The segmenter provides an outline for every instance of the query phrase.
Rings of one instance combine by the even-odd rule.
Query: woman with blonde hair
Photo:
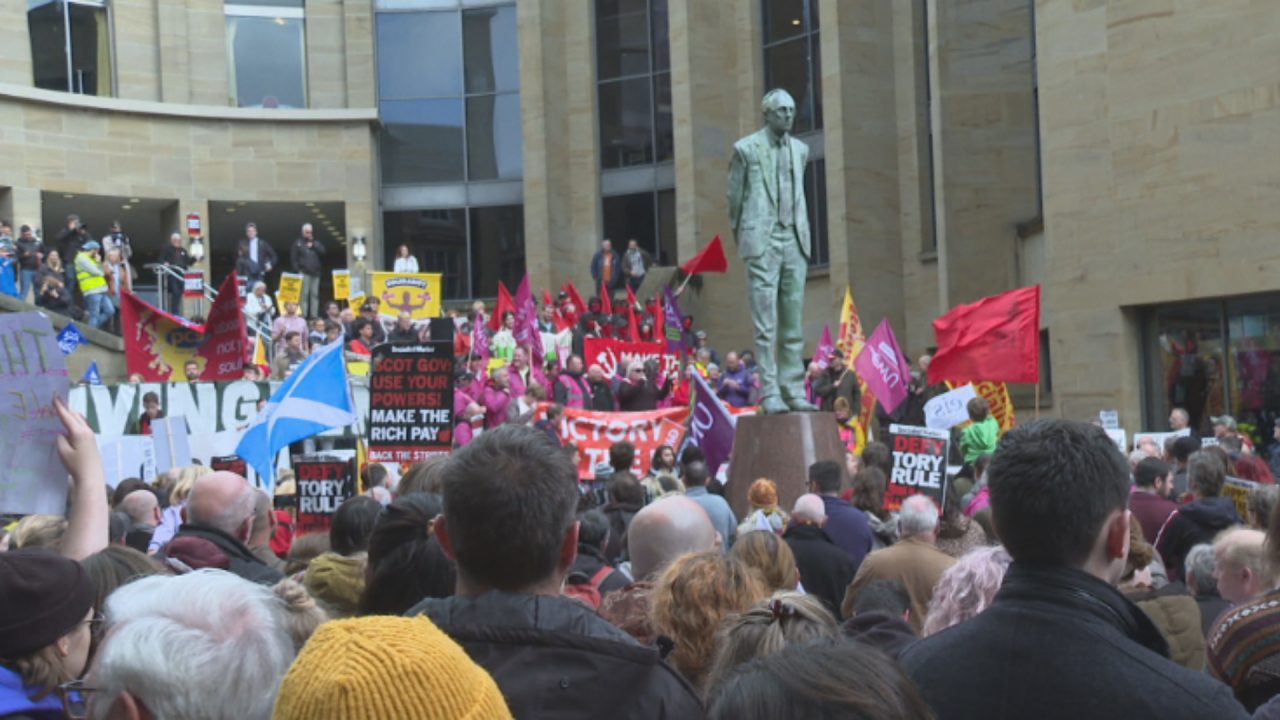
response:
[[[743,562],[749,567],[755,570],[771,592],[796,590],[799,583],[799,574],[794,555],[788,544],[773,533],[760,530],[750,530],[739,534],[729,553]]]
[[[682,555],[673,561],[659,577],[652,595],[652,625],[657,634],[666,636],[674,642],[674,648],[667,660],[701,693],[716,647],[716,636],[723,621],[728,617],[744,611],[771,594],[756,572],[736,557],[717,550]]]
[[[714,661],[708,675],[707,688],[714,687],[743,663],[770,655],[790,645],[806,644],[822,638],[839,638],[839,629],[835,618],[818,598],[794,592],[778,592],[771,598],[763,600],[744,613],[726,620]]]
[[[155,554],[171,540],[183,524],[182,512],[196,480],[213,471],[204,465],[192,465],[182,468],[178,473],[169,496],[169,505],[162,514],[161,522],[157,527],[148,546],[148,554]]]

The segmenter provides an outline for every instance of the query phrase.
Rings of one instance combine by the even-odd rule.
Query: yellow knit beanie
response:
[[[273,715],[274,720],[377,719],[417,718],[447,720],[509,720],[511,716],[500,690],[486,671],[471,660],[464,650],[425,617],[372,616],[355,619],[330,621],[321,626],[303,648],[283,680]]]

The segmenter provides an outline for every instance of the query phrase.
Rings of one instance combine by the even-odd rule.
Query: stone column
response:
[[[346,85],[345,35],[344,30],[343,0],[310,0],[306,2],[305,35],[306,72],[308,95],[308,108],[342,108],[347,103]]]
[[[160,53],[156,52],[159,39],[159,10],[154,0],[112,0],[111,13],[114,37],[114,58],[117,95],[122,98],[153,101],[160,100]]]

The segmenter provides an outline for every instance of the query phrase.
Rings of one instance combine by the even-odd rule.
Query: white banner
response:
[[[938,396],[926,402],[924,409],[926,422],[926,427],[936,429],[949,429],[970,419],[968,414],[967,403],[978,395],[973,384],[967,384]]]

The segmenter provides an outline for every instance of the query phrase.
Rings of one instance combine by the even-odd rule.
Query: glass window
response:
[[[472,10],[463,12],[463,25],[466,77],[466,92],[470,94],[517,91],[519,87],[518,45],[515,5]]]
[[[303,108],[307,106],[306,84],[305,33],[304,19],[281,16],[273,17],[227,15],[227,33],[228,55],[231,61],[230,90],[232,100],[238,107],[291,108]]]
[[[612,240],[615,249],[620,252],[625,249],[631,239],[637,240],[639,246],[653,258],[654,262],[660,265],[674,265],[677,259],[675,221],[675,190],[665,189],[659,191],[604,197],[602,203],[604,237]]]
[[[419,13],[385,13],[377,15],[378,92],[381,99],[410,99],[440,97],[460,97],[462,93],[462,48],[458,24],[458,14],[450,12],[423,12]]]
[[[472,261],[471,273],[473,295],[483,297],[495,297],[498,292],[498,282],[502,281],[512,292],[518,286],[525,272],[525,250],[523,216],[523,206],[478,207],[470,209]]]
[[[382,169],[384,182],[394,184],[460,181],[464,180],[463,135],[463,101],[459,99],[436,100],[384,101],[380,104],[383,127],[381,138]]]
[[[825,159],[810,160],[805,171],[805,186],[806,200],[810,230],[811,249],[809,263],[811,267],[827,266],[830,262],[827,229],[825,166]]]
[[[668,266],[678,265],[678,255],[676,231],[676,204],[675,191],[671,189],[657,191],[658,207],[658,251],[654,258],[657,265]]]
[[[807,32],[805,21],[806,0],[763,0],[764,15],[763,35],[765,44],[802,36]],[[814,3],[815,10],[818,3]]]
[[[408,245],[412,254],[417,257],[424,272],[442,272],[445,299],[463,299],[471,297],[470,276],[465,209],[435,209],[437,210],[388,212],[384,214],[385,252],[385,266],[391,268],[397,250],[401,244]]]
[[[28,0],[28,20],[35,86],[39,88],[100,96],[112,96],[112,72],[109,24],[105,3],[89,0],[73,2],[65,0]]]
[[[1222,303],[1205,302],[1165,306],[1150,310],[1144,328],[1148,385],[1148,414],[1146,427],[1154,429],[1168,427],[1169,412],[1178,406],[1187,410],[1191,420],[1191,427],[1201,434],[1213,434],[1209,417],[1226,413],[1227,402],[1224,372],[1223,312]]]
[[[468,176],[470,180],[518,179],[522,177],[522,135],[520,107],[520,95],[513,93],[479,96],[467,99]]]
[[[670,67],[667,7],[666,0],[596,0],[597,69],[601,164],[604,169],[627,167],[671,160],[674,149],[671,113]]]
[[[817,8],[817,0],[763,0],[765,30],[764,67],[766,89],[781,87],[787,90],[796,101],[797,110],[793,133],[801,134],[822,128],[821,68]]]

